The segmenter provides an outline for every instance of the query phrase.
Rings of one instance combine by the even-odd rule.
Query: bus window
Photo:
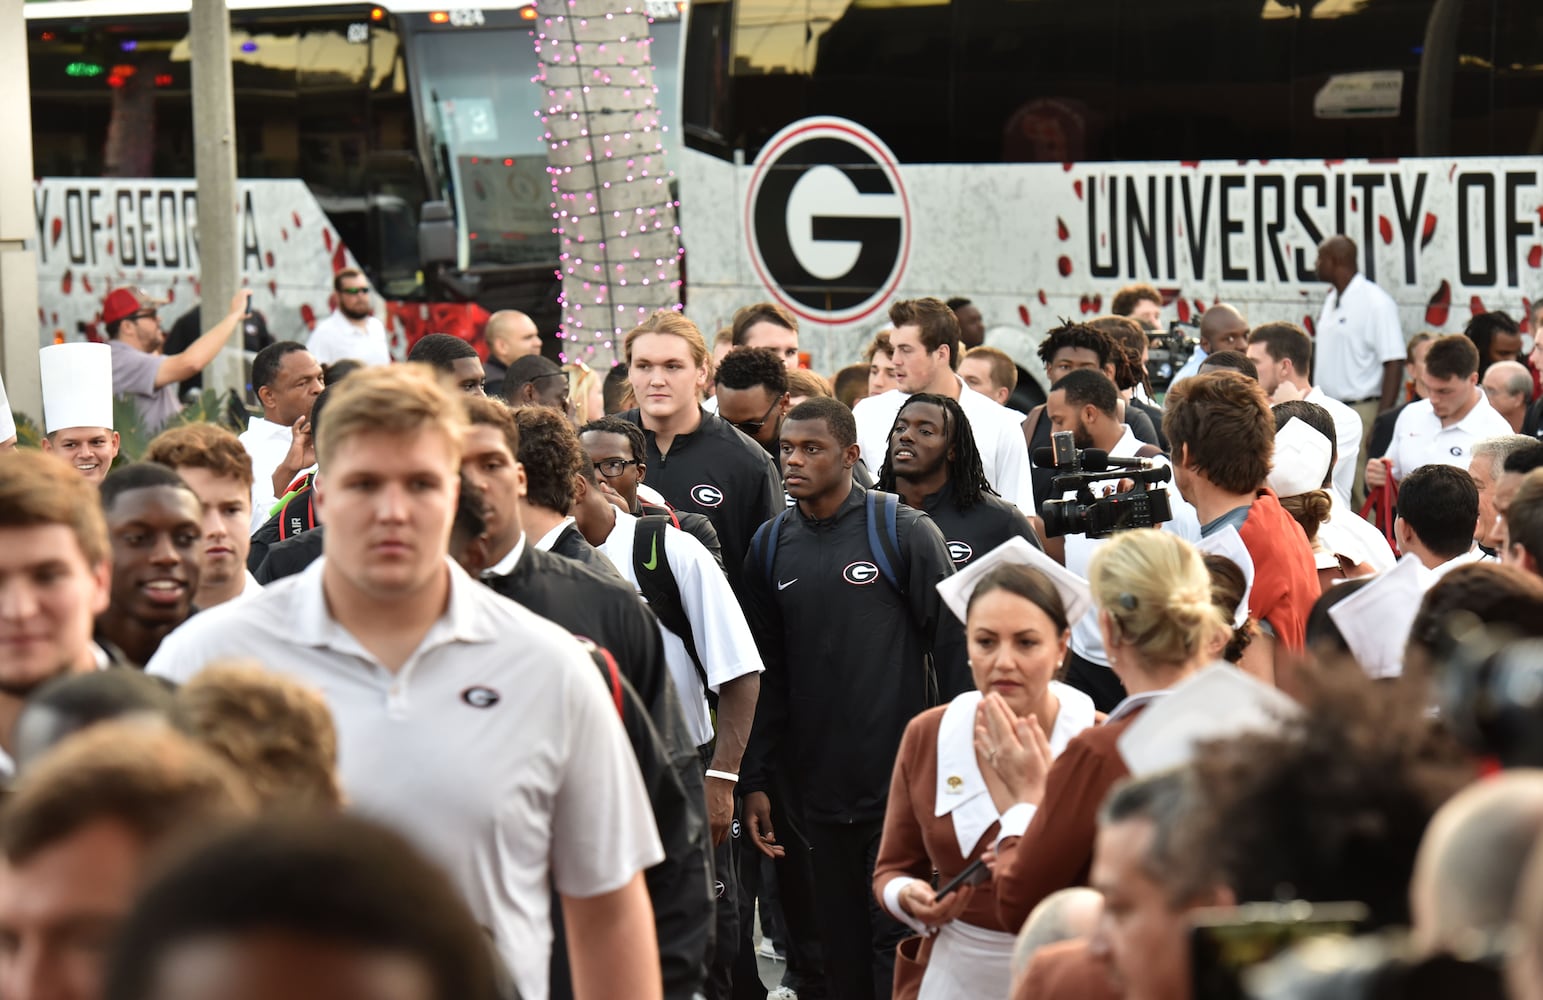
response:
[[[1531,0],[1503,0],[1496,22],[1496,41],[1493,127],[1493,143],[1495,153],[1538,155],[1543,154],[1543,7]]]
[[[557,247],[550,206],[552,197],[541,124],[532,112],[543,105],[545,90],[531,82],[538,68],[529,30],[513,28],[468,34],[425,30],[414,35],[418,90],[444,197],[453,202],[460,225],[461,267],[483,264],[526,264],[557,260]]]

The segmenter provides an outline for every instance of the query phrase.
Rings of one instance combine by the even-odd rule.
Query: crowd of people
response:
[[[1543,317],[1482,313],[1460,335],[1405,334],[1391,299],[1358,271],[1355,244],[1333,236],[1318,251],[1327,297],[1314,329],[1249,319],[1223,302],[1204,311],[1193,352],[1159,393],[1146,371],[1165,297],[1145,284],[1120,290],[1111,315],[1059,325],[1039,343],[1043,403],[1018,411],[1024,362],[989,344],[981,311],[966,299],[901,299],[857,362],[827,380],[801,366],[799,322],[774,302],[748,304],[710,342],[687,312],[659,311],[628,333],[610,373],[550,360],[528,316],[495,313],[480,344],[431,333],[393,362],[362,273],[336,275],[337,309],[303,342],[275,341],[255,352],[245,427],[184,418],[179,391],[248,319],[244,294],[210,330],[169,354],[154,299],[118,288],[102,303],[108,342],[42,349],[43,441],[0,453],[0,989],[5,1000],[214,1000],[220,998],[778,1000],[1060,1000],[1355,996],[1543,999],[1543,590],[1543,457],[1539,426]],[[113,400],[129,401],[153,439],[124,456]]]

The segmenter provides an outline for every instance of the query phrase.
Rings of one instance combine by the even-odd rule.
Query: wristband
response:
[[[707,777],[717,778],[728,781],[736,784],[739,780],[739,774],[713,769],[707,769],[705,773]]]

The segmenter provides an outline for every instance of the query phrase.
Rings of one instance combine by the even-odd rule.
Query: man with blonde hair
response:
[[[22,774],[0,813],[0,941],[0,992],[9,1000],[98,1000],[110,943],[148,870],[175,850],[179,842],[207,832],[212,825],[237,821],[253,814],[256,800],[233,769],[164,725],[121,721],[100,724],[65,740]]]
[[[235,656],[257,658],[265,667],[325,690],[338,730],[342,787],[355,806],[401,831],[447,869],[507,963],[522,996],[535,1000],[548,996],[551,891],[561,896],[576,1000],[627,995],[652,1000],[662,996],[652,914],[642,872],[663,858],[651,811],[626,735],[586,652],[567,632],[475,582],[446,555],[458,497],[466,417],[462,402],[419,365],[361,369],[337,387],[316,440],[321,468],[315,499],[327,524],[323,559],[252,598],[205,612],[170,637],[150,664],[151,673],[187,682],[213,660]]]
[[[168,466],[183,479],[203,505],[203,537],[199,552],[199,582],[193,605],[205,610],[245,595],[254,594],[262,588],[246,566],[251,544],[250,532],[253,474],[251,457],[236,436],[229,431],[210,423],[195,423],[172,428],[155,437],[146,452],[145,460]]]
[[[969,350],[960,361],[958,373],[969,388],[1005,406],[1016,388],[1018,379],[1018,369],[1011,357],[1001,350],[986,346],[978,346]]]
[[[297,680],[267,671],[254,662],[232,661],[212,664],[175,692],[174,720],[181,730],[236,768],[250,784],[265,810],[337,810],[343,806],[337,774],[337,732],[322,692]]]
[[[0,453],[0,774],[11,773],[12,730],[27,695],[50,679],[64,674],[89,672],[107,664],[107,656],[93,641],[94,617],[108,607],[111,575],[107,530],[95,487],[64,463],[37,452],[18,450]]]

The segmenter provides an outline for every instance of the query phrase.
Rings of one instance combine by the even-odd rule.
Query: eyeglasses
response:
[[[371,290],[367,287],[358,287],[354,288],[344,288],[340,289],[340,293],[349,295],[366,294]]]
[[[132,320],[151,319],[157,318],[158,314],[155,310],[144,310],[131,314],[128,318]]]
[[[731,425],[740,430],[748,436],[755,437],[769,420],[771,415],[781,402],[780,396],[772,404],[760,420],[736,422],[730,421]]]
[[[608,479],[618,477],[630,466],[641,464],[638,460],[610,459],[593,463],[593,468]]]

